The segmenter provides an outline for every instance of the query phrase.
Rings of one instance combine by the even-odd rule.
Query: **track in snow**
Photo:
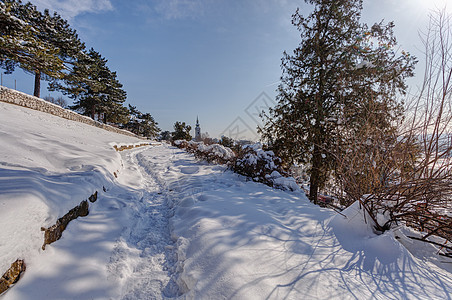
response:
[[[125,199],[123,210],[129,221],[123,229],[121,236],[116,243],[108,267],[110,274],[119,280],[121,287],[121,299],[160,299],[164,297],[175,297],[180,294],[175,280],[177,268],[175,265],[177,261],[174,242],[171,238],[168,219],[172,216],[172,211],[168,204],[168,190],[164,182],[151,173],[147,171],[152,164],[157,162],[147,159],[147,168],[143,168],[136,156],[146,150],[126,152],[122,155],[125,166],[125,174],[120,175],[128,185],[134,184],[142,187],[132,192],[117,197]]]

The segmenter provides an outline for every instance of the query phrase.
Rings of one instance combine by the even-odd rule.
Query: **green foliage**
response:
[[[0,4],[0,56],[1,66],[8,72],[12,72],[17,65],[19,67],[35,76],[35,88],[34,95],[40,97],[40,79],[58,79],[63,77],[66,69],[68,68],[67,63],[74,61],[79,52],[83,50],[84,46],[79,39],[75,31],[68,26],[70,25],[55,12],[52,16],[47,9],[42,13],[37,10],[35,6],[30,3],[22,4],[21,1],[5,1]]]
[[[155,138],[158,134],[160,132],[160,128],[158,128],[158,124],[154,119],[149,113],[142,113],[136,109],[136,107],[129,104],[129,109],[131,117],[129,122],[126,124],[125,128],[130,131],[138,135],[141,135],[150,138]]]
[[[222,136],[220,141],[219,144],[229,148],[232,148],[233,147],[235,143],[233,139],[226,136]]]
[[[71,108],[79,111],[83,114],[89,116],[94,119],[96,116],[105,123],[109,122],[120,123],[127,123],[128,110],[122,104],[126,98],[126,92],[122,89],[122,85],[117,79],[116,72],[111,72],[107,65],[107,60],[92,48],[76,61],[70,73],[65,76],[63,83],[59,82],[52,82],[51,87],[52,90],[58,90],[76,100]]]
[[[375,134],[383,130],[391,131],[391,126],[401,118],[401,106],[396,97],[407,89],[403,79],[413,75],[415,59],[405,52],[400,55],[395,54],[396,41],[393,35],[393,24],[376,24],[370,28],[359,23],[363,0],[338,1],[332,0],[304,0],[315,6],[313,11],[306,19],[298,11],[293,15],[292,24],[301,32],[301,42],[291,55],[284,53],[282,64],[283,73],[277,99],[278,103],[274,109],[270,110],[270,115],[264,116],[265,124],[261,131],[278,156],[284,159],[286,163],[299,162],[309,165],[310,181],[310,200],[316,202],[318,190],[322,188],[330,174],[336,167],[336,158],[347,149],[350,138],[360,133],[363,122],[371,119]]]
[[[33,4],[29,3],[24,4],[19,0],[0,1],[0,67],[11,73],[18,66],[27,72],[35,75],[35,86],[34,95],[40,97],[40,83],[41,79],[50,80],[49,91],[59,90],[76,101],[72,108],[106,123],[128,124],[129,120],[129,110],[122,105],[126,98],[126,94],[117,78],[116,72],[112,72],[106,65],[107,60],[98,53],[92,49],[86,52],[84,43],[80,41],[75,30],[56,12],[52,14],[47,9],[40,13]],[[142,126],[142,134],[149,135],[155,134],[158,130],[152,116],[148,115],[143,119],[144,123],[153,125]]]
[[[174,125],[174,132],[172,132],[172,139],[173,141],[180,140],[186,140],[188,141],[192,139],[192,137],[190,134],[191,129],[192,129],[190,125],[186,125],[185,122],[181,122],[177,121]]]
[[[160,137],[159,139],[161,140],[170,141],[172,138],[171,132],[169,131],[164,131],[160,133]]]
[[[14,18],[13,12],[18,10],[18,3],[14,1],[7,1],[3,2],[0,2],[0,67],[6,70],[6,73],[12,73],[17,65],[16,58],[22,51],[22,46],[21,41],[25,41],[25,43],[31,40],[31,35],[28,26],[15,17]]]

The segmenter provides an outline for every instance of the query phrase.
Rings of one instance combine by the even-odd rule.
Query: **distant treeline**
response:
[[[7,74],[13,72],[18,67],[35,76],[34,91],[34,96],[40,97],[40,80],[49,81],[49,91],[61,91],[75,102],[70,108],[105,123],[115,124],[139,134],[150,137],[155,137],[160,130],[152,116],[148,113],[142,113],[132,106],[125,107],[124,103],[127,97],[127,93],[117,78],[117,74],[109,69],[106,58],[92,48],[88,50],[83,42],[79,38],[77,32],[55,11],[52,15],[47,9],[42,12],[38,11],[35,5],[29,2],[25,4],[20,1],[2,0],[0,4],[0,66]]]

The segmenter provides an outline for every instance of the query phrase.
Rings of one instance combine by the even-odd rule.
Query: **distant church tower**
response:
[[[195,129],[195,140],[197,141],[201,141],[201,129],[199,123],[198,116],[197,119]]]

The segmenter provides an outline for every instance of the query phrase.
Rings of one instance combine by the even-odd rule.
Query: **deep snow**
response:
[[[111,146],[115,144],[130,144],[142,141],[16,106],[0,103],[0,199],[0,274],[18,257],[26,260],[27,270],[19,282],[0,298],[7,299],[345,299],[452,299],[451,261],[434,256],[434,248],[404,238],[405,228],[377,236],[364,221],[358,206],[351,206],[343,215],[310,204],[302,192],[287,192],[249,181],[219,166],[199,162],[191,155],[167,145],[154,145],[116,153]],[[42,250],[43,234],[39,227],[52,225],[57,219],[95,191],[99,191],[98,201],[90,206],[90,215],[71,222],[60,240]],[[402,245],[393,235],[401,236]]]

